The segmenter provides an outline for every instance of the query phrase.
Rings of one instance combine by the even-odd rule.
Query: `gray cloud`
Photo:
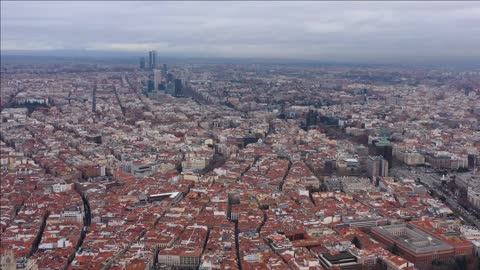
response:
[[[155,49],[162,55],[283,58],[306,58],[328,60],[374,61],[380,59],[413,59],[447,57],[480,57],[480,2],[474,2],[177,2],[62,2],[58,1],[48,2],[9,2],[1,1],[1,50],[33,50],[76,49],[139,52]]]

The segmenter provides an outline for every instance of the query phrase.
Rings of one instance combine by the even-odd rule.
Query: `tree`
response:
[[[457,270],[458,269],[466,269],[467,265],[467,261],[465,256],[463,256],[455,258],[455,262]]]
[[[361,243],[357,236],[355,236],[352,240],[352,244],[354,244],[357,248],[361,249],[362,247]]]
[[[391,248],[391,253],[398,256],[399,254],[399,249],[396,243],[395,242]]]
[[[448,190],[452,192],[454,192],[456,190],[457,186],[455,180],[450,180],[449,182],[448,180],[447,186]]]
[[[480,270],[480,259],[479,257],[475,257],[473,260],[472,265],[473,266],[472,269],[476,270]]]
[[[460,187],[458,191],[458,203],[463,207],[470,210],[471,204],[468,199],[468,192],[466,188],[462,187]]]

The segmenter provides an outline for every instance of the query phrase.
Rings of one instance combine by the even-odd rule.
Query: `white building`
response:
[[[192,156],[194,157],[189,157],[184,161],[182,161],[182,171],[189,172],[199,171],[204,169],[208,164],[208,162],[209,162],[207,158],[203,156]]]
[[[480,208],[480,191],[475,189],[471,187],[468,187],[468,192],[467,197],[468,195],[468,201],[473,204],[476,208]]]
[[[83,216],[82,209],[78,206],[74,206],[64,210],[61,214],[61,217],[65,219],[74,220],[78,222],[81,222],[83,218]]]
[[[72,190],[73,185],[71,182],[70,184],[66,183],[57,183],[52,186],[52,188],[53,192],[57,193]]]

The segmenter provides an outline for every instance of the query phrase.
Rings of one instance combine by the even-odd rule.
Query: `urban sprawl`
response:
[[[0,233],[1,269],[241,269],[293,269],[297,270],[332,269],[479,269],[480,239],[480,178],[479,167],[480,135],[480,71],[374,66],[226,63],[162,63],[152,50],[136,64],[81,63],[1,64],[1,197]]]

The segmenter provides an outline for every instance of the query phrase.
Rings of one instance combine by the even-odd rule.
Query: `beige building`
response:
[[[388,175],[388,161],[386,160],[381,156],[369,156],[367,162],[367,175],[370,177],[374,177],[378,176],[387,177]]]
[[[15,256],[14,252],[11,250],[7,250],[5,253],[1,254],[0,259],[0,269],[5,270],[38,270],[38,266],[36,262],[37,261],[33,259],[21,258],[16,259]]]
[[[468,191],[467,195],[468,197],[468,201],[473,204],[476,208],[480,208],[480,191],[477,189],[471,188],[473,187],[468,187]]]

